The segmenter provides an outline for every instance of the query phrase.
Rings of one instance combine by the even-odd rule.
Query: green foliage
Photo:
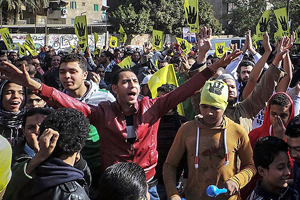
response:
[[[144,0],[136,1],[138,0],[125,1],[125,4],[123,1],[119,0],[120,6],[115,10],[110,12],[109,17],[109,22],[114,26],[116,31],[117,31],[121,23],[126,33],[130,35],[133,34],[151,33],[153,29],[160,30],[167,34],[171,34],[180,37],[182,36],[182,28],[187,26],[183,5],[183,0]],[[200,26],[205,25],[212,28],[215,34],[220,33],[221,31],[221,25],[218,20],[214,17],[211,5],[204,0],[199,0],[199,20]]]
[[[245,0],[228,0],[227,3],[234,3],[235,7],[231,10],[229,14],[223,17],[228,20],[228,24],[225,28],[225,34],[231,34],[237,36],[244,36],[248,29],[252,30],[253,33],[255,33],[256,26],[261,16],[267,7],[267,2],[263,0],[251,0],[253,1]],[[277,25],[276,18],[274,14],[273,10],[278,9],[283,7],[287,7],[287,1],[277,0],[269,0],[269,6],[271,9],[269,25],[268,32],[272,34],[269,35],[273,38],[273,34],[277,31]],[[291,30],[295,31],[300,24],[299,16],[300,10],[300,0],[294,0],[290,1],[289,10],[289,15],[291,22]]]

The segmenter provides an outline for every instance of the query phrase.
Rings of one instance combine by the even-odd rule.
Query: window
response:
[[[75,24],[75,18],[71,18],[71,24]]]
[[[71,1],[70,4],[70,9],[76,9],[77,5],[76,7],[76,2],[75,1]]]
[[[94,11],[98,11],[98,4],[94,4]]]
[[[85,2],[82,2],[82,6],[85,6],[86,5]]]

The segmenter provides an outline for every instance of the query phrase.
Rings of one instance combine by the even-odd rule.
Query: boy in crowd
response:
[[[267,136],[259,139],[256,143],[253,152],[253,156],[256,168],[258,173],[262,176],[262,180],[259,180],[256,187],[253,192],[249,195],[248,200],[254,200],[281,199],[288,200],[299,199],[299,194],[292,189],[288,187],[288,181],[290,174],[290,163],[288,155],[288,146],[283,140],[273,136]]]
[[[170,200],[180,200],[179,193],[176,188],[176,170],[179,163],[185,152],[187,153],[188,170],[188,178],[185,190],[185,198],[192,200],[201,199],[203,200],[211,198],[206,194],[206,188],[210,185],[215,185],[221,189],[224,185],[228,190],[228,195],[231,195],[230,200],[238,199],[238,191],[247,184],[256,172],[252,157],[252,150],[247,133],[243,127],[224,116],[224,112],[228,103],[228,87],[223,81],[217,80],[215,81],[207,81],[203,88],[201,95],[200,106],[201,115],[196,116],[194,121],[190,121],[186,123],[179,129],[168,155],[163,170],[163,177],[167,193]],[[241,168],[237,168],[237,155],[241,161]],[[214,199],[224,199],[224,196],[220,195]]]

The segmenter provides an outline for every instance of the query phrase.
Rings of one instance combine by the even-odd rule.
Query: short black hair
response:
[[[292,138],[296,138],[300,137],[300,115],[296,115],[298,116],[293,117],[288,124],[286,128],[286,130],[285,134],[288,136]]]
[[[49,108],[35,107],[37,108],[32,108],[27,111],[26,112],[23,117],[22,125],[23,129],[25,127],[27,118],[32,116],[40,114],[40,115],[44,115],[48,116],[49,115],[54,111]]]
[[[258,139],[253,150],[253,158],[256,168],[260,166],[266,169],[269,169],[269,165],[274,161],[275,157],[279,155],[280,152],[288,152],[288,145],[281,139],[277,137],[271,136],[268,136]]]
[[[161,85],[161,86],[157,88],[157,92],[164,92],[168,93],[176,89],[177,87],[175,85],[171,84],[165,84]]]
[[[51,128],[59,133],[59,137],[55,148],[52,154],[55,157],[60,157],[61,155],[65,155],[70,156],[82,149],[88,136],[89,132],[89,124],[90,126],[89,120],[85,117],[83,113],[75,109],[71,108],[59,108],[54,112],[47,116],[41,124],[40,129],[40,136],[45,129]]]
[[[118,163],[111,166],[106,169],[102,174],[99,183],[99,200],[108,200],[106,199],[115,200],[146,200],[147,189],[147,185],[146,178],[144,171],[141,167],[134,163],[128,162]]]
[[[270,110],[271,105],[275,105],[287,107],[289,106],[289,110],[291,113],[292,109],[292,104],[289,97],[287,93],[278,93],[274,94],[271,98],[268,103],[269,108]]]
[[[253,62],[249,60],[242,60],[239,65],[237,69],[237,73],[240,73],[241,71],[241,67],[244,66],[250,66],[254,67],[255,66],[254,62]]]
[[[130,72],[135,73],[130,69],[126,68],[123,68],[119,69],[112,74],[112,80],[111,78],[112,85],[117,85],[120,78],[119,74],[122,72]]]
[[[105,52],[101,52],[106,56],[104,57],[109,57],[109,59],[110,61],[114,59],[114,55],[109,51],[103,51]]]
[[[87,62],[85,58],[83,58],[85,57],[79,54],[73,53],[71,54],[67,54],[62,57],[61,60],[60,64],[63,63],[75,62],[79,62],[79,66],[85,73],[87,70]]]

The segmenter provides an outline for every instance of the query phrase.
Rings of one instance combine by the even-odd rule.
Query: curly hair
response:
[[[60,108],[51,114],[47,116],[41,124],[40,129],[41,134],[45,129],[50,128],[58,132],[59,136],[57,143],[52,155],[55,157],[60,157],[61,155],[65,155],[70,156],[82,149],[88,136],[89,132],[89,124],[90,126],[89,120],[85,117],[83,113],[75,109],[71,108]]]
[[[266,169],[269,169],[269,165],[274,161],[275,157],[279,155],[280,152],[288,152],[288,146],[282,139],[272,136],[268,136],[261,138],[257,141],[253,150],[253,158],[256,168],[260,166]]]
[[[60,64],[64,63],[73,62],[79,62],[79,66],[84,72],[87,71],[87,62],[83,55],[72,53],[74,54],[67,54],[62,57],[61,60]]]
[[[286,130],[285,134],[290,137],[292,138],[296,138],[300,137],[300,115],[298,115],[291,119],[291,120],[288,124],[286,128]]]
[[[146,200],[147,189],[147,185],[146,178],[144,171],[141,167],[134,163],[126,162],[118,163],[111,166],[106,169],[102,174],[99,183],[99,200],[108,200],[106,199],[115,200]]]
[[[291,102],[288,96],[287,95],[289,94],[283,93],[277,93],[273,95],[269,101],[269,110],[271,106],[272,105],[276,105],[285,107],[289,107],[289,110],[291,113],[292,109]]]

